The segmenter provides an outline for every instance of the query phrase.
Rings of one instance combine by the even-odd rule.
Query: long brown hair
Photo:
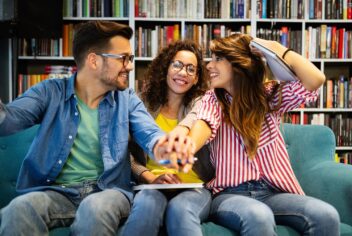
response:
[[[265,73],[265,65],[262,60],[261,55],[250,50],[249,44],[252,39],[249,35],[243,34],[234,34],[228,37],[220,38],[213,40],[210,47],[211,52],[217,56],[226,58],[232,64],[233,75],[232,88],[233,92],[232,103],[227,99],[225,90],[221,88],[216,88],[215,92],[223,111],[225,122],[231,123],[243,138],[247,152],[250,158],[254,158],[257,150],[263,122],[266,122],[265,118],[265,114],[278,108],[269,106],[279,87],[279,83],[274,83],[274,86],[269,95],[264,86]]]
[[[197,71],[198,81],[184,96],[183,104],[186,108],[193,99],[200,96],[204,94],[208,87],[207,75],[204,64],[202,55],[202,51],[200,47],[193,41],[189,40],[180,40],[170,44],[162,49],[149,66],[146,74],[144,80],[145,86],[141,94],[141,98],[145,103],[148,109],[149,110],[154,112],[160,107],[168,103],[167,96],[168,86],[166,81],[167,77],[168,69],[171,62],[177,53],[177,52],[185,50],[194,53],[197,59]]]

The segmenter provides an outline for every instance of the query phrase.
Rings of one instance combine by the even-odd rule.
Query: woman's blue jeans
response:
[[[276,224],[289,226],[304,235],[325,236],[339,236],[339,215],[335,208],[327,203],[312,197],[288,193],[283,193],[278,191],[264,181],[250,181],[233,188],[228,188],[214,197],[212,204],[209,218],[218,224],[237,231],[242,235],[250,236],[265,235],[269,236],[276,235]]]
[[[183,191],[178,193],[168,200],[167,196],[157,190],[149,189],[140,191],[136,194],[130,215],[127,220],[123,228],[122,233],[123,236],[138,235],[145,235],[152,236],[158,235],[159,230],[163,225],[164,217],[165,219],[165,224],[168,235],[172,236],[176,235],[185,236],[189,235],[196,236],[202,236],[201,226],[201,222],[207,219],[209,213],[211,202],[211,195],[209,191],[205,189],[192,189]]]
[[[33,192],[22,195],[14,199],[5,207],[1,210],[0,214],[1,220],[0,235],[48,235],[51,228],[70,226],[70,235],[116,235],[121,218],[126,218],[130,210],[130,205],[129,201],[124,194],[116,190],[111,189],[100,191],[97,187],[95,183],[84,182],[74,187],[80,194],[75,198],[70,198],[60,193],[53,191]]]

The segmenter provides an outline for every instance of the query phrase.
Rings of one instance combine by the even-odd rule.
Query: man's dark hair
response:
[[[129,40],[132,36],[133,32],[132,28],[127,25],[121,24],[115,22],[109,21],[89,21],[78,25],[74,32],[73,49],[73,56],[79,70],[83,66],[86,55],[92,52],[101,53],[109,49],[110,48],[109,40],[113,37],[117,36],[121,36]]]

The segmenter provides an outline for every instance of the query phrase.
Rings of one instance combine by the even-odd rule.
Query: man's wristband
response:
[[[284,53],[283,52],[282,59],[284,59],[286,55],[289,51],[293,51],[293,49],[289,48],[287,49],[286,50]]]

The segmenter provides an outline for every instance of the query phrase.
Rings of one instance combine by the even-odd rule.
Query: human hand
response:
[[[155,180],[150,183],[152,184],[179,184],[182,182],[176,174],[166,174],[168,173],[160,175],[154,179]]]
[[[154,148],[154,154],[155,158],[157,161],[164,158],[161,157],[168,152],[169,153],[173,151],[177,153],[179,159],[185,159],[181,156],[191,156],[193,159],[193,155],[195,152],[195,144],[192,139],[188,136],[187,135],[189,132],[188,128],[181,126],[179,126],[173,130],[168,134],[159,139]],[[183,164],[188,163],[186,159],[183,163]],[[193,161],[190,162],[193,163]]]
[[[186,153],[191,146],[192,144],[192,140],[186,135],[188,135],[190,130],[187,127],[183,126],[176,126],[173,130],[169,132],[167,136],[168,138],[168,142],[167,151],[170,152],[171,152],[173,148],[175,148],[177,152],[181,152]]]
[[[171,147],[171,151],[169,151],[169,143],[167,137],[162,137],[158,142],[154,150],[154,154],[156,162],[162,162],[166,160],[168,161],[166,166],[170,168],[175,168],[173,169],[181,170],[186,173],[191,169],[194,162],[194,150],[195,150],[193,142],[188,136],[183,139],[184,141],[177,140],[173,142],[173,147]],[[186,150],[181,152],[180,150]]]
[[[183,159],[180,158],[185,158],[185,156],[183,155],[177,154],[177,153],[173,151],[174,152],[168,152],[162,157],[164,158],[160,160],[157,162],[161,165],[167,166],[169,168],[173,168],[179,171],[181,171],[185,173],[188,173],[192,168],[195,160],[196,162],[197,158],[191,157],[189,158],[191,159],[186,159],[186,161],[185,163]]]

